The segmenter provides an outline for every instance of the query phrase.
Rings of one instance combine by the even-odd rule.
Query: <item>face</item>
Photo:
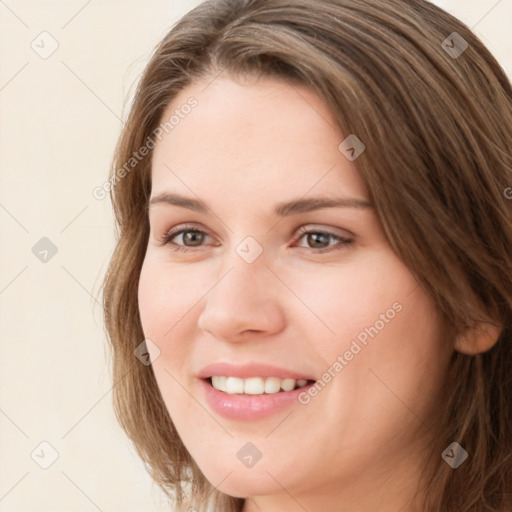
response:
[[[348,134],[342,134],[324,103],[309,89],[267,79],[242,83],[224,76],[213,81],[191,85],[180,93],[164,113],[163,122],[180,109],[179,121],[157,144],[153,153],[151,202],[149,216],[151,230],[139,286],[140,315],[157,382],[173,422],[183,442],[208,480],[222,491],[233,496],[280,496],[288,493],[312,507],[322,497],[344,492],[348,504],[351,489],[378,488],[383,479],[395,475],[395,492],[406,489],[426,451],[427,424],[436,412],[439,393],[451,351],[441,340],[440,316],[415,279],[389,246],[354,161],[348,160],[338,147]],[[182,108],[192,96],[195,108]]]

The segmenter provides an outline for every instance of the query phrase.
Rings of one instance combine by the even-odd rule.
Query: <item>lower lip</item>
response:
[[[315,383],[311,383],[306,386],[289,391],[283,391],[271,394],[253,395],[230,394],[217,390],[206,380],[200,379],[200,384],[204,390],[206,401],[212,410],[220,415],[230,419],[241,420],[252,420],[264,418],[284,409],[296,401],[298,401],[298,395],[303,392],[308,390]]]

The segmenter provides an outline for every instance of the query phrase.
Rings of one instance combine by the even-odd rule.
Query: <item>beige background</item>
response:
[[[153,0],[148,8],[146,2],[83,0],[66,1],[0,0],[0,166],[0,224],[2,240],[0,275],[0,510],[4,512],[72,510],[76,512],[153,511],[167,510],[160,491],[153,485],[112,414],[111,374],[106,359],[101,307],[95,302],[113,244],[112,216],[108,199],[96,200],[91,190],[105,181],[112,153],[125,114],[123,106],[151,51],[174,22],[200,1]],[[512,72],[512,39],[510,35],[512,0],[446,0],[438,3],[473,27],[511,76]],[[59,251],[46,262],[39,261],[31,249],[42,237],[48,237]],[[39,465],[51,463],[52,449],[41,443],[48,442],[59,456],[46,470]],[[58,43],[58,49],[46,59],[42,56]]]

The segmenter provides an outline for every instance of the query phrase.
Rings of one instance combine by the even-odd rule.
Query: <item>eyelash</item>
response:
[[[194,232],[208,236],[210,236],[205,231],[192,226],[183,226],[178,229],[174,228],[160,236],[158,246],[172,245],[171,250],[178,252],[186,252],[193,251],[197,247],[203,247],[201,246],[196,246],[190,247],[176,244],[170,240],[178,235],[188,232]],[[342,249],[347,246],[353,243],[353,240],[345,238],[327,231],[307,229],[303,227],[299,229],[295,239],[299,241],[306,234],[320,234],[329,236],[339,241],[339,245],[333,247],[321,249],[317,249],[309,247],[301,247],[304,249],[308,249],[316,253],[324,253]]]

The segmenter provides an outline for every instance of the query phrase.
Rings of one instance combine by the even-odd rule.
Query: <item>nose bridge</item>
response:
[[[261,249],[260,254],[257,254],[255,246],[247,242],[241,242],[228,257],[223,268],[227,269],[222,274],[223,276],[214,287],[207,298],[208,303],[218,302],[220,308],[224,302],[227,307],[231,302],[231,305],[236,306],[240,311],[242,307],[250,308],[254,305],[268,300],[268,289],[260,285],[268,279],[269,270],[266,266],[266,260]]]
[[[264,250],[262,245],[253,236],[247,236],[234,247],[226,257],[223,267],[227,269],[223,274],[225,276],[219,284],[214,288],[218,288],[216,295],[222,295],[225,290],[234,300],[239,300],[244,298],[257,301],[264,299],[264,297],[260,297],[260,293],[266,294],[263,286],[259,291],[257,286],[268,279],[270,272],[267,266],[268,262],[267,254]]]
[[[267,259],[263,252],[263,248],[253,237],[248,237],[240,242],[227,258],[223,266],[224,270],[215,284],[205,298],[205,304],[199,319],[199,327],[219,338],[227,340],[233,340],[244,331],[274,331],[281,328],[284,318],[274,287],[268,284],[273,276],[267,266]]]

